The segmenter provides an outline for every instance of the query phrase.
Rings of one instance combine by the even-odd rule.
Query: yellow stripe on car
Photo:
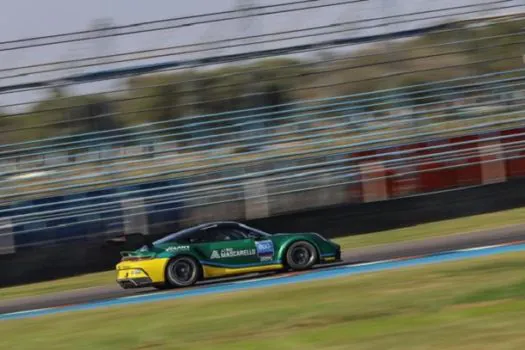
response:
[[[283,264],[273,264],[271,265],[258,266],[250,267],[238,268],[214,267],[216,266],[203,265],[204,278],[219,277],[240,274],[260,272],[267,271],[278,270],[283,268]]]

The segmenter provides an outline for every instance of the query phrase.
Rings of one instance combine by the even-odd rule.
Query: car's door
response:
[[[258,262],[262,263],[273,263],[276,259],[276,250],[273,242],[270,236],[259,231],[251,229],[250,227],[240,226],[234,230],[243,234],[252,240],[255,247]]]
[[[202,230],[199,234],[199,240],[195,246],[201,253],[208,262],[221,266],[234,267],[243,267],[255,264],[259,261],[254,240],[248,237],[241,232],[227,228],[215,227],[210,227]]]

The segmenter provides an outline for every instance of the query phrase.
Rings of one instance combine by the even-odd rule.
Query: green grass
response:
[[[525,347],[525,279],[523,272],[525,261],[523,254],[506,254],[438,265],[434,265],[284,286],[137,305],[63,314],[25,320],[0,322],[0,349],[203,349],[389,349],[460,349],[475,350],[521,349]]]
[[[115,283],[116,272],[112,271],[88,274],[73,277],[60,279],[53,281],[49,281],[14,287],[9,287],[0,289],[0,300],[28,297],[68,291],[93,287],[107,286]]]
[[[443,236],[497,228],[512,225],[520,224],[525,222],[525,207],[511,210],[431,223],[405,228],[355,236],[351,236],[335,239],[345,249],[359,248],[406,241],[411,241],[433,237]],[[104,272],[45,282],[28,285],[0,289],[0,296],[1,300],[41,295],[90,287],[115,285],[115,271]]]
[[[525,224],[525,207],[515,209],[467,217],[417,225],[410,227],[367,234],[346,237],[335,239],[346,249],[368,247],[377,245],[394,243],[439,237],[458,234],[463,234],[472,232],[489,230],[522,224]]]

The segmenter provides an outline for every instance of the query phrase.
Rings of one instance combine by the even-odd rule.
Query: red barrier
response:
[[[410,144],[396,147],[389,149],[390,152],[395,152],[398,154],[385,157],[389,161],[387,169],[387,186],[389,197],[401,197],[411,195],[420,191],[420,177],[417,173],[417,168],[412,161],[407,160],[422,153],[416,149],[420,146],[417,144]]]
[[[418,193],[431,192],[453,188],[502,182],[509,178],[525,176],[525,150],[519,150],[525,147],[525,128],[521,128],[478,135],[467,135],[416,143],[394,146],[377,150],[368,150],[355,153],[349,158],[358,159],[365,157],[368,159],[350,162],[359,167],[360,186],[350,186],[351,196],[360,198],[365,202],[405,196]],[[524,157],[517,159],[507,159],[510,157]],[[502,139],[497,138],[501,135]]]
[[[440,155],[440,153],[451,151],[452,149],[447,139],[443,140],[431,141],[421,145],[422,149],[421,154],[426,156],[418,161],[419,164],[418,169],[420,171],[421,191],[422,192],[438,191],[456,186],[457,182],[457,171],[452,168],[448,168],[452,162],[448,159],[452,156],[448,155]],[[443,146],[445,147],[433,148],[428,148],[435,146]]]
[[[505,158],[505,163],[506,173],[509,178],[520,177],[525,176],[525,150],[518,150],[521,149],[525,149],[525,128],[521,128],[517,129],[500,131],[502,138],[501,142],[503,150],[503,155]]]
[[[381,161],[364,161],[360,163],[360,167],[362,182],[361,181],[362,191],[362,201],[365,202],[379,201],[388,199],[387,185],[386,180],[386,170]]]
[[[469,136],[454,137],[449,139],[451,146],[451,150],[456,151],[451,155],[447,157],[452,158],[459,158],[448,163],[456,167],[452,170],[455,172],[456,180],[455,186],[465,186],[478,185],[482,184],[482,174],[478,144],[479,137],[476,135],[467,135]]]
[[[347,202],[352,203],[358,202],[362,202],[362,190],[361,185],[362,177],[359,169],[358,168],[358,162],[354,159],[358,157],[354,154],[348,154],[347,157],[350,160],[345,164],[354,168],[354,170],[349,182],[350,182],[347,186],[347,198],[348,198]]]
[[[480,144],[481,162],[482,160],[481,166],[482,172],[483,184],[488,184],[502,182],[506,181],[507,174],[506,173],[506,164],[502,146],[498,139],[493,141],[486,141]]]

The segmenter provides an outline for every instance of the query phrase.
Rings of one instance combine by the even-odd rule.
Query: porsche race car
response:
[[[298,271],[310,269],[313,265],[341,261],[341,250],[340,246],[316,233],[286,233],[270,234],[237,222],[214,222],[196,226],[179,231],[154,242],[148,242],[145,236],[140,235],[145,245],[134,251],[121,251],[122,259],[116,266],[117,274],[117,283],[123,288],[155,287],[161,289],[190,286],[201,280],[254,273],[290,270]]]

